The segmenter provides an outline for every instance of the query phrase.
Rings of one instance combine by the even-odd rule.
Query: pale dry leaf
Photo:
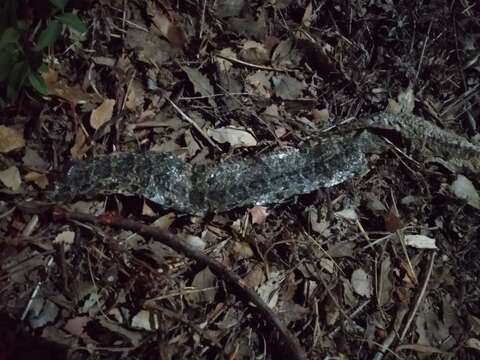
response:
[[[250,131],[244,128],[231,126],[229,127],[224,127],[213,129],[208,129],[207,134],[216,141],[220,143],[229,143],[233,148],[242,147],[257,146],[257,141]]]
[[[125,103],[125,107],[129,110],[133,112],[135,112],[135,111],[137,107],[137,99],[134,88],[130,88],[129,93],[128,91],[127,97]]]
[[[435,239],[422,235],[405,235],[405,241],[406,245],[420,249],[438,249],[435,242]]]
[[[7,127],[3,125],[0,125],[0,153],[6,153],[23,148],[25,145],[25,141],[22,133],[13,128]]]
[[[162,230],[168,230],[169,228],[175,220],[176,219],[176,215],[174,212],[170,212],[160,217],[152,223],[152,226],[154,226]]]
[[[377,296],[379,305],[382,306],[389,304],[391,300],[392,296],[393,286],[391,278],[391,259],[387,256],[382,262],[380,267],[380,271],[379,278],[380,276],[379,287],[379,292]]]
[[[348,208],[334,213],[335,216],[339,218],[351,221],[355,221],[358,220],[358,216],[355,210],[356,209]]]
[[[236,262],[244,259],[251,258],[254,254],[252,249],[248,243],[241,241],[237,241],[239,242],[235,242],[232,251],[232,255]]]
[[[65,251],[67,251],[70,249],[74,242],[75,236],[75,232],[71,231],[63,231],[57,235],[53,241],[53,244],[57,244],[65,246],[64,247]]]
[[[415,104],[415,98],[412,87],[408,87],[405,91],[400,92],[397,98],[401,109],[401,112],[409,114],[413,113],[413,111]]]
[[[477,350],[478,351],[480,351],[480,340],[475,338],[469,338],[465,343],[465,347]]]
[[[242,48],[239,53],[239,58],[244,61],[255,64],[260,65],[264,65],[270,63],[270,54],[269,50],[265,46],[265,45],[255,41],[247,40],[242,44]]]
[[[90,121],[90,125],[96,130],[106,123],[112,119],[113,111],[116,101],[112,99],[105,99],[101,105],[91,112]]]
[[[375,213],[383,213],[387,211],[386,207],[375,194],[370,192],[366,192],[363,196],[366,201],[367,199],[367,203],[366,205],[368,209]]]
[[[304,13],[302,20],[302,22],[301,22],[304,28],[308,29],[310,27],[312,20],[313,11],[312,2],[310,1],[306,7]]]
[[[396,100],[392,99],[388,99],[388,103],[386,108],[385,111],[392,114],[397,114],[401,113],[401,106]]]
[[[144,216],[148,216],[152,217],[156,215],[155,211],[149,206],[148,202],[144,200],[143,202],[142,211],[142,215]]]
[[[352,273],[351,282],[354,292],[361,296],[365,297],[370,298],[372,293],[372,288],[371,277],[363,269],[359,268]]]
[[[197,69],[188,67],[182,67],[183,70],[187,75],[190,81],[193,85],[196,92],[203,96],[208,98],[210,105],[214,106],[216,105],[213,99],[214,91],[213,87],[211,84],[210,80]]]
[[[145,310],[140,310],[137,314],[132,317],[130,326],[133,328],[138,329],[149,331],[156,331],[159,327],[159,321],[158,317],[156,313]]]
[[[251,217],[251,220],[252,224],[264,224],[269,213],[268,212],[268,208],[264,206],[257,205],[252,208],[247,210]]]
[[[282,273],[278,271],[270,271],[270,278],[257,288],[257,293],[268,306],[272,309],[274,309],[278,302],[279,298],[279,293],[280,289],[281,281],[283,277]]]
[[[12,166],[6,169],[7,170],[0,171],[0,181],[8,188],[13,191],[16,191],[20,189],[22,182],[22,181],[19,170],[16,166]]]
[[[189,234],[188,234],[184,236],[184,241],[191,247],[197,250],[199,250],[201,251],[205,249],[207,245],[205,241],[201,238],[197,236]]]
[[[48,177],[44,174],[32,171],[25,174],[24,179],[27,182],[32,182],[37,185],[40,189],[46,189],[49,184],[49,182]]]
[[[471,206],[477,209],[480,209],[480,196],[477,190],[474,185],[469,179],[462,175],[458,175],[456,180],[450,185],[450,189],[455,196],[460,199],[464,200]]]

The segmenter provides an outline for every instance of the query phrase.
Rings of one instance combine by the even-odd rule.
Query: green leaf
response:
[[[26,61],[22,61],[17,63],[13,66],[12,70],[9,75],[8,80],[7,92],[7,96],[12,102],[16,99],[19,93],[23,86],[28,73],[29,69],[28,65]]]
[[[49,69],[47,64],[46,63],[42,63],[38,69],[38,72],[43,73],[47,72]]]
[[[51,45],[57,40],[60,35],[62,30],[62,26],[61,22],[57,20],[54,20],[48,24],[47,28],[43,30],[38,39],[37,46],[39,49],[43,49]]]
[[[19,36],[18,32],[15,28],[11,27],[9,28],[8,28],[0,34],[0,48],[4,48],[6,45],[14,43],[18,40]]]
[[[41,94],[46,95],[48,92],[48,87],[44,80],[39,73],[30,69],[29,70],[28,79],[33,88],[39,92]]]
[[[50,0],[51,3],[56,7],[61,10],[63,10],[68,2],[70,0]]]
[[[66,25],[81,33],[86,33],[87,29],[85,25],[82,21],[76,14],[70,13],[65,13],[61,15],[56,17],[59,20]]]

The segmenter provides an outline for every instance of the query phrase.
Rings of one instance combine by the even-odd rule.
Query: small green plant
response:
[[[69,0],[49,0],[50,4],[41,4],[48,11],[46,19],[36,19],[33,7],[29,5],[29,0],[6,0],[0,7],[0,94],[6,95],[7,102],[14,102],[24,87],[30,87],[42,94],[46,94],[48,89],[41,75],[47,68],[43,61],[45,49],[54,44],[60,36],[64,25],[81,33],[86,32],[86,27],[78,16],[70,12],[65,12],[65,8]],[[46,2],[46,0],[32,0],[37,4]],[[0,106],[7,103],[1,103],[4,96],[0,95]]]

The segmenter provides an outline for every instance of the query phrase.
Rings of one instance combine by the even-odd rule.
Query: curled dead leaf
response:
[[[8,188],[13,191],[15,191],[19,190],[22,183],[22,182],[19,170],[16,166],[12,166],[6,169],[7,170],[0,171],[0,182],[1,182]]]
[[[208,135],[216,141],[220,143],[229,143],[233,147],[244,147],[255,146],[257,145],[257,141],[250,131],[244,128],[229,126],[231,127],[224,127],[213,129],[209,129],[207,132]]]
[[[83,90],[79,85],[72,86],[68,85],[64,79],[60,79],[57,72],[53,69],[49,69],[48,71],[42,74],[42,76],[48,88],[48,94],[62,98],[73,104],[79,104],[88,102],[97,103],[101,102],[102,100],[97,94],[93,93],[88,93]]]
[[[32,182],[42,189],[46,189],[49,183],[48,177],[44,174],[32,171],[31,171],[24,176],[25,181],[28,182]]]
[[[264,224],[268,215],[268,208],[266,207],[257,205],[252,208],[247,210],[251,216],[252,224]]]
[[[105,99],[102,104],[92,111],[90,118],[90,124],[94,129],[98,130],[101,126],[110,121],[112,117],[113,111],[116,101],[112,99]]]
[[[15,129],[1,125],[0,126],[0,153],[7,153],[25,147],[25,141],[23,136],[20,132]]]

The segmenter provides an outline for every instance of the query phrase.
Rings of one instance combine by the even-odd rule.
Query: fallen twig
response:
[[[245,285],[240,277],[226,268],[224,265],[190,246],[180,238],[170,233],[153,226],[146,225],[140,222],[127,219],[117,216],[107,215],[95,216],[87,214],[75,212],[69,212],[63,209],[57,208],[54,211],[54,218],[58,220],[77,221],[88,222],[97,225],[105,225],[135,232],[141,235],[151,237],[178,252],[181,253],[203,265],[208,266],[213,273],[217,276],[224,279],[232,288],[239,297],[245,298],[247,302],[253,303],[264,318],[268,323],[278,330],[290,352],[288,358],[298,360],[303,360],[307,359],[305,352],[296,338],[287,328],[270,307],[251,289]]]

